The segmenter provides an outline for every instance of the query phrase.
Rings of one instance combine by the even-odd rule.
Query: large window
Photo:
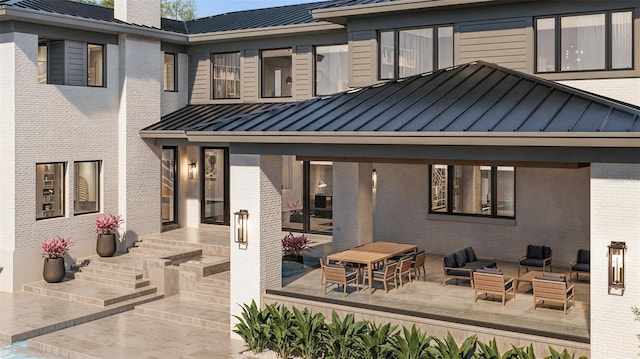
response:
[[[94,87],[104,87],[104,49],[103,45],[87,44],[88,57],[87,66],[87,71],[88,75],[87,80],[87,85]]]
[[[292,50],[290,49],[268,50],[262,51],[262,70],[261,74],[262,80],[262,97],[268,98],[281,97],[292,97],[292,84],[293,80],[292,67]]]
[[[171,146],[166,146],[162,148],[161,175],[161,216],[163,224],[172,224],[177,222],[177,180],[177,147]]]
[[[430,212],[435,213],[472,215],[494,217],[515,217],[515,171],[514,167],[498,166],[471,166],[449,165],[431,165],[430,170],[431,185],[430,190]]]
[[[401,78],[453,66],[453,26],[437,26],[411,29],[381,31],[379,36],[380,78],[384,79]]]
[[[82,162],[75,162],[74,167],[75,176],[74,187],[75,198],[74,205],[74,214],[81,214],[97,212],[99,209],[100,189],[99,184],[99,177],[100,161],[84,161]]]
[[[170,53],[164,53],[163,73],[164,85],[164,91],[171,92],[176,92],[176,67],[177,63],[176,58],[176,54]]]
[[[235,53],[213,54],[212,56],[213,72],[213,99],[240,99],[241,75],[241,70],[240,61],[241,57],[240,52],[233,52]]]
[[[218,148],[203,148],[202,157],[203,168],[202,215],[202,223],[229,225],[229,203],[228,201],[229,195],[228,158],[228,149]]]
[[[547,17],[536,19],[536,69],[538,73],[605,70],[631,69],[633,65],[633,15],[631,11],[613,11],[613,12]]]
[[[41,164],[36,164],[36,219],[43,219],[64,216],[64,210],[65,206],[64,202],[65,194],[64,196],[65,185],[64,181],[65,177],[65,163],[43,163]]]
[[[315,91],[316,95],[327,95],[348,90],[348,45],[321,46],[316,47],[315,62],[315,76],[316,86]]]

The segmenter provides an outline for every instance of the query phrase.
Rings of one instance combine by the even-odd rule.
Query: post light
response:
[[[197,176],[197,167],[196,163],[192,162],[188,164],[188,178],[191,179],[195,179]]]
[[[237,243],[241,243],[246,244],[248,237],[248,218],[249,214],[247,210],[242,209],[234,213],[235,221],[235,236],[234,241]]]
[[[609,264],[608,268],[609,276],[609,294],[614,295],[623,295],[624,289],[624,274],[625,260],[626,242],[620,242],[612,241],[608,247],[609,249]]]

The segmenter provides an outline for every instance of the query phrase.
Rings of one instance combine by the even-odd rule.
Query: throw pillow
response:
[[[591,251],[587,250],[580,249],[578,255],[578,262],[581,263],[589,264],[590,262],[590,252]]]
[[[543,259],[544,251],[544,250],[543,246],[539,246],[529,245],[527,251],[527,256],[528,258],[537,259]]]
[[[465,251],[463,250],[461,250],[454,253],[454,257],[457,265],[457,267],[462,267],[466,264],[467,260]]]
[[[458,267],[456,262],[454,254],[450,254],[444,257],[444,263],[445,267],[452,268],[456,268]]]
[[[471,262],[475,262],[477,259],[477,257],[472,247],[468,247],[464,249],[467,256],[468,261]]]

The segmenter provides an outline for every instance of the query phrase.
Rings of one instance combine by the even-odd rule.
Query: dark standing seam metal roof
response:
[[[333,0],[326,3],[316,8],[318,9],[333,8],[363,5],[394,2],[396,0]]]
[[[640,108],[492,64],[480,61],[428,74],[424,74],[319,98],[279,106],[260,112],[210,121],[202,121],[186,131],[205,131],[251,133],[260,132],[280,133],[287,132],[417,133],[451,132],[544,132],[548,133],[607,132],[640,132]]]
[[[195,105],[189,105],[162,117],[161,121],[145,128],[141,131],[180,131],[201,123],[215,123],[218,119],[263,111],[272,108],[284,105],[281,103],[243,103],[239,104],[217,104]]]

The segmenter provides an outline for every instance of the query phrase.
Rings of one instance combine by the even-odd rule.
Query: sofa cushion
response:
[[[465,268],[469,268],[475,270],[485,267],[490,268],[494,268],[496,267],[496,263],[495,261],[487,260],[478,260],[474,262],[468,262],[465,266]]]
[[[524,266],[537,267],[542,267],[543,265],[543,260],[541,259],[537,259],[527,258],[520,261],[520,265]]]
[[[502,275],[503,273],[501,269],[484,267],[476,270],[474,271],[478,273],[494,274],[498,275]]]
[[[580,249],[578,252],[578,263],[590,264],[590,252],[591,251],[587,250]]]
[[[462,267],[468,262],[467,258],[466,253],[464,250],[461,250],[454,252],[454,257],[457,264],[457,267]]]
[[[477,259],[477,257],[472,247],[468,247],[464,249],[467,257],[467,261],[470,262],[475,262]]]
[[[509,290],[512,286],[513,285],[513,281],[508,281],[510,282],[506,283],[505,288],[505,290]]]
[[[565,282],[565,278],[563,277],[558,276],[540,275],[541,276],[536,276],[535,279],[548,280],[550,281]]]
[[[458,267],[456,262],[454,254],[453,253],[444,257],[444,263],[445,267],[452,268],[456,268]]]
[[[590,264],[588,263],[578,263],[574,265],[570,268],[574,271],[586,272],[590,272]]]
[[[447,269],[446,271],[447,275],[454,276],[459,276],[470,277],[471,272],[470,271],[451,269]]]
[[[532,259],[543,259],[544,257],[544,248],[545,247],[541,246],[528,245],[527,252],[527,258]]]
[[[543,258],[541,259],[545,259],[551,257],[551,248],[546,246],[543,246]]]

